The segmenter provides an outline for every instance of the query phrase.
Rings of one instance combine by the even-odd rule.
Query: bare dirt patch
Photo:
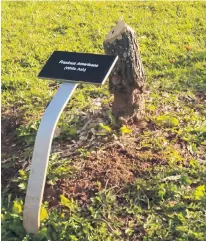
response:
[[[84,204],[89,202],[91,197],[97,192],[104,188],[115,188],[119,191],[126,183],[131,183],[138,177],[142,176],[146,176],[153,166],[159,163],[165,164],[160,156],[156,154],[148,153],[148,162],[147,160],[146,153],[135,153],[133,149],[130,150],[129,148],[125,149],[119,146],[114,146],[106,148],[108,149],[95,152],[92,152],[90,156],[86,158],[81,158],[77,156],[72,160],[72,165],[77,166],[75,165],[81,166],[78,172],[71,177],[67,179],[60,179],[55,186],[46,186],[44,198],[49,202],[50,207],[58,205],[59,195],[62,194],[69,198],[73,198],[77,199],[80,203]]]
[[[4,155],[12,153],[17,150],[17,148],[15,144],[16,128],[20,126],[21,119],[17,114],[15,111],[2,111],[1,124],[1,135],[2,145],[1,143],[2,154]]]
[[[23,118],[20,114],[17,113],[17,110],[7,110],[9,111],[2,110],[1,123],[1,153],[2,171],[1,175],[2,179],[2,185],[3,187],[7,185],[10,181],[17,173],[19,168],[17,167],[19,166],[17,162],[13,161],[12,160],[12,155],[15,160],[15,157],[20,156],[21,150],[20,146],[17,145],[15,140],[16,136],[16,128],[18,128],[22,122]]]

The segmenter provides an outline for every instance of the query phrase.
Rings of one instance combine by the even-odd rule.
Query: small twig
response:
[[[111,232],[115,232],[115,231],[111,226],[105,219],[101,218],[97,218],[93,220],[105,222],[109,228]]]
[[[119,186],[116,185],[110,188],[105,191],[105,193],[111,190],[119,187]],[[105,188],[106,189],[106,185]]]
[[[106,190],[109,180],[108,178],[105,185],[105,188]]]

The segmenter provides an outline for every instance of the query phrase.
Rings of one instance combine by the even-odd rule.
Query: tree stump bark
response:
[[[110,76],[109,81],[109,87],[110,93],[114,94],[114,100],[112,108],[113,114],[119,121],[119,125],[140,120],[144,117],[145,102],[144,99],[144,92],[146,83],[146,79],[144,70],[142,62],[140,57],[139,48],[137,40],[135,31],[130,27],[122,20],[119,20],[116,25],[108,34],[106,38],[103,43],[104,49],[106,54],[113,55],[118,55],[119,58]]]

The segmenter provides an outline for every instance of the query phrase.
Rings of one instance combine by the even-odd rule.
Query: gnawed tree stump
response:
[[[109,87],[110,93],[114,94],[114,100],[112,109],[115,117],[119,120],[119,124],[127,124],[125,123],[141,120],[144,116],[145,103],[144,98],[144,92],[146,83],[146,79],[142,62],[140,57],[139,48],[137,40],[135,31],[130,27],[122,20],[119,20],[116,25],[108,34],[103,44],[104,46],[105,53],[111,55],[118,55],[119,57],[114,69],[110,75],[109,82]]]

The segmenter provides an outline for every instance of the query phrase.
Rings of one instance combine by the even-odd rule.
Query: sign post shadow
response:
[[[54,51],[41,71],[38,77],[42,78],[59,80],[63,81],[54,97],[48,106],[42,118],[36,137],[32,159],[29,179],[24,206],[23,215],[23,223],[25,230],[29,233],[37,234],[40,224],[40,215],[46,176],[50,152],[55,129],[62,112],[77,87],[78,83],[90,83],[98,85],[104,84],[112,70],[118,58],[117,56],[90,54],[74,53],[59,51]]]

